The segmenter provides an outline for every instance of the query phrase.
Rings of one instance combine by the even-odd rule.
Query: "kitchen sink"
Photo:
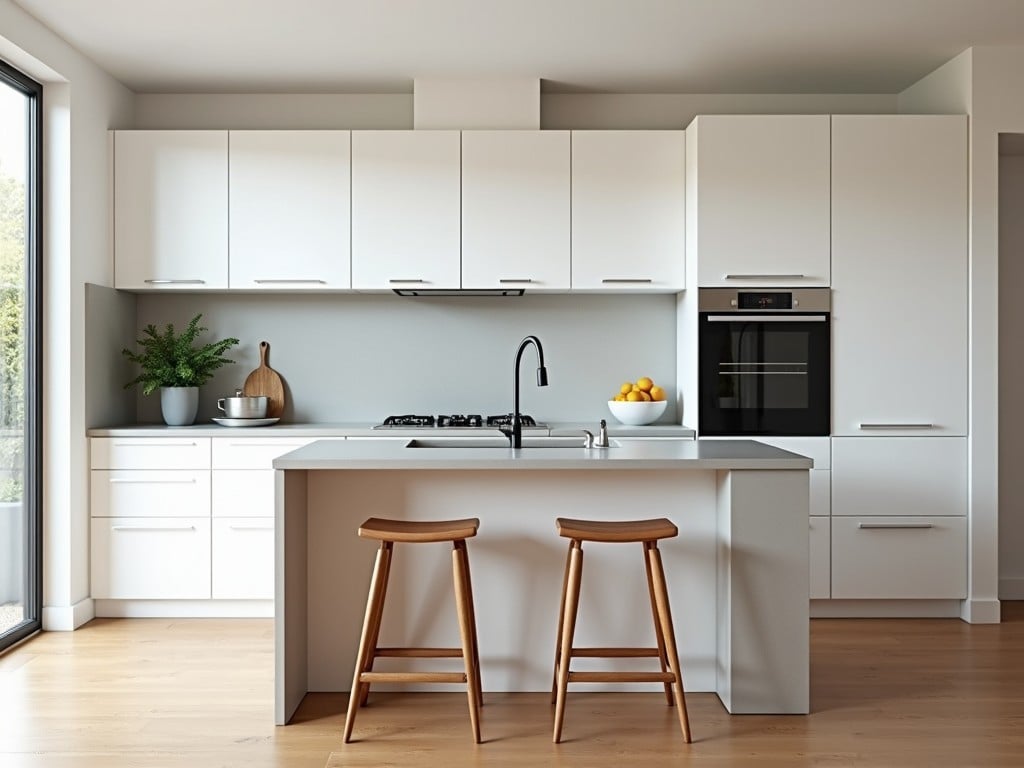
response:
[[[438,438],[416,438],[410,440],[405,447],[410,448],[467,448],[510,449],[509,441],[504,438],[477,438],[473,439],[457,438],[448,439]],[[524,449],[543,448],[584,448],[584,440],[583,436],[546,436],[542,437],[523,437],[522,444]],[[618,446],[617,441],[610,441],[611,446]]]

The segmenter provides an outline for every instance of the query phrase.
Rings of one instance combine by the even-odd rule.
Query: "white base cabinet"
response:
[[[831,521],[829,517],[812,515],[809,520],[810,534],[810,549],[809,553],[810,571],[810,599],[827,599],[831,597]]]
[[[249,599],[272,600],[274,596],[274,517],[253,517],[249,518],[214,518],[212,522],[212,599]]]

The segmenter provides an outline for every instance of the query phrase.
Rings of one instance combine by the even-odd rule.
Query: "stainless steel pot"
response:
[[[267,396],[242,396],[240,390],[235,396],[217,399],[217,408],[224,413],[225,417],[230,418],[244,419],[248,418],[255,419],[266,417],[268,402]]]

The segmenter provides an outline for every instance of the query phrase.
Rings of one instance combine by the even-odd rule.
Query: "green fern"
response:
[[[239,343],[239,339],[231,338],[195,346],[196,338],[208,328],[198,326],[202,315],[198,313],[178,337],[172,324],[167,324],[162,333],[152,323],[144,328],[145,338],[136,340],[142,349],[141,353],[128,349],[121,351],[127,358],[141,367],[143,372],[126,384],[125,389],[141,383],[143,394],[148,395],[160,387],[183,387],[200,386],[211,378],[216,369],[235,362],[223,356],[226,351]]]

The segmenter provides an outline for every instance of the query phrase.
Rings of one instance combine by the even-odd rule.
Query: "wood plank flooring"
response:
[[[272,725],[273,634],[270,620],[96,620],[75,633],[45,633],[0,658],[0,765],[4,768],[79,768],[247,766],[346,767],[577,766],[596,768],[641,765],[772,766],[998,767],[1024,766],[1024,603],[1005,603],[1003,624],[971,626],[955,620],[816,620],[812,622],[811,716],[728,716],[712,693],[688,695],[694,744],[683,744],[674,710],[667,708],[659,685],[643,695],[569,691],[562,745],[551,744],[551,708],[546,694],[485,694],[481,746],[472,744],[464,694],[371,694],[371,704],[359,714],[352,744],[340,743],[347,698],[344,694],[308,695],[292,726]]]

